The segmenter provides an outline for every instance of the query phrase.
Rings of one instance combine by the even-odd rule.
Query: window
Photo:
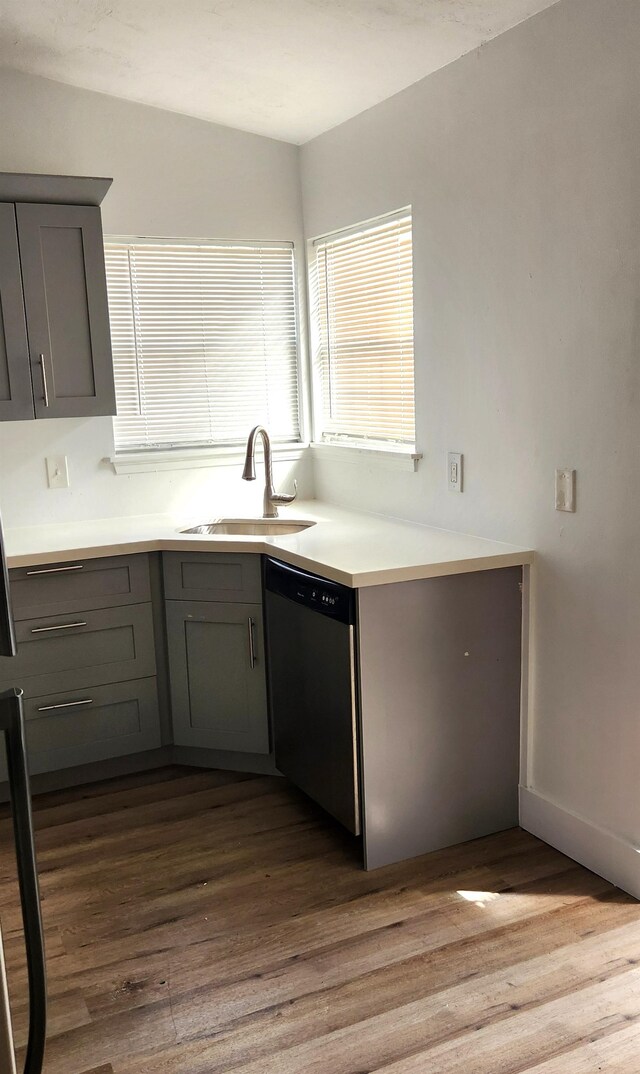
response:
[[[315,240],[312,274],[313,319],[317,337],[316,360],[321,388],[321,403],[317,408],[320,440],[392,447],[415,444],[412,252],[412,228],[410,211],[403,212]]]
[[[106,241],[105,252],[118,414],[114,421],[116,452],[244,443],[253,424],[265,424],[275,442],[299,441],[296,319],[293,246],[282,243],[143,241]]]

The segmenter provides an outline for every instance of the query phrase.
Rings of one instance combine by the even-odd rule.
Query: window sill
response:
[[[324,442],[315,442],[310,445],[312,454],[316,458],[344,462],[359,463],[368,462],[385,469],[401,470],[411,472],[417,471],[419,462],[424,456],[412,448],[369,446],[362,446],[353,444]]]
[[[120,453],[103,460],[111,465],[116,474],[144,473],[223,466],[234,466],[244,462],[246,448],[239,446],[229,447],[208,447]],[[272,455],[275,462],[301,459],[309,445],[302,443],[293,444],[272,444]]]

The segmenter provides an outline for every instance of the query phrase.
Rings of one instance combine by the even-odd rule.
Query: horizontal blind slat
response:
[[[106,241],[105,252],[118,412],[115,423],[116,450],[243,442],[252,424],[266,424],[275,442],[299,440],[296,305],[292,244],[172,243]]]
[[[415,443],[414,383],[412,227],[409,214],[315,241],[314,314],[319,333],[319,360],[322,374],[323,436],[330,439],[346,440],[350,439]]]

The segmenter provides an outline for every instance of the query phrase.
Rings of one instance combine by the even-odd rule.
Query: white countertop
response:
[[[487,539],[348,510],[316,501],[299,502],[279,512],[282,518],[315,520],[316,525],[295,534],[267,537],[182,534],[181,529],[215,519],[215,512],[203,510],[199,516],[176,519],[166,515],[147,515],[53,524],[6,529],[5,540],[9,568],[149,551],[214,551],[264,553],[354,588],[533,563],[534,551]]]

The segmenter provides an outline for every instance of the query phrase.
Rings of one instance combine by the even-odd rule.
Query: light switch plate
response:
[[[69,478],[67,456],[52,456],[46,458],[46,462],[47,476],[49,488],[69,488]]]
[[[447,458],[447,471],[448,487],[450,491],[459,492],[463,492],[463,455],[458,453],[449,452]]]
[[[555,509],[559,511],[570,512],[575,512],[576,508],[576,471],[572,469],[556,469],[555,474]]]

